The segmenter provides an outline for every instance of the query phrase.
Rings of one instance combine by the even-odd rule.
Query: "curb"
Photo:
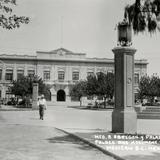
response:
[[[0,108],[0,111],[33,111],[33,109],[24,109],[16,108],[10,109]]]
[[[121,158],[121,157],[117,155],[102,148],[87,140],[81,137],[76,135],[73,133],[68,132],[62,129],[54,127],[56,128],[56,129],[70,135],[77,139],[78,139],[83,142],[93,147],[94,148],[98,149],[99,150],[105,154],[114,158],[117,160],[125,160],[127,159]]]

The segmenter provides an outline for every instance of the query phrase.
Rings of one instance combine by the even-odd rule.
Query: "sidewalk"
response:
[[[159,140],[160,142],[160,136],[152,135],[133,135],[117,134],[106,132],[83,132],[72,130],[65,130],[66,132],[76,137],[94,147],[97,148],[106,154],[111,156],[119,160],[159,160],[160,158],[160,145]],[[142,138],[146,139],[143,142]]]

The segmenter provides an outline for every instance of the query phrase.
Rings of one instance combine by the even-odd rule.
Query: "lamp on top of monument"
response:
[[[119,22],[118,27],[118,45],[125,46],[130,46],[132,43],[132,33],[131,26],[126,20],[125,18],[122,22]]]

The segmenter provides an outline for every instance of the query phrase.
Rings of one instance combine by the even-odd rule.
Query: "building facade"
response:
[[[0,56],[0,98],[8,98],[10,94],[8,88],[11,84],[12,81],[17,79],[21,76],[33,75],[37,75],[43,79],[45,83],[51,85],[50,94],[50,100],[55,102],[58,101],[66,101],[71,102],[71,97],[69,96],[69,92],[71,85],[80,80],[85,80],[88,75],[92,74],[96,74],[97,72],[101,72],[105,73],[110,72],[114,72],[114,60],[105,58],[87,58],[85,53],[75,53],[71,51],[67,50],[63,48],[58,48],[60,49],[54,50],[49,52],[37,51],[35,56],[23,55],[18,55],[14,54],[14,55],[5,54],[1,53]],[[139,60],[135,60],[135,94],[137,89],[139,80],[141,77],[147,73],[147,60],[143,59]]]

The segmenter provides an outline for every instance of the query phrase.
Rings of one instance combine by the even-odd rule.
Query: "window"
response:
[[[87,72],[87,76],[93,76],[94,74],[94,72]]]
[[[28,76],[33,77],[34,76],[35,72],[34,70],[28,70]]]
[[[0,69],[0,80],[2,80],[2,69]]]
[[[12,81],[13,79],[13,70],[11,69],[7,69],[6,71],[5,80]]]
[[[139,75],[140,74],[136,73],[134,75],[134,82],[135,84],[139,84]]]
[[[46,80],[50,80],[50,71],[44,71],[43,76],[45,81]]]
[[[75,81],[79,80],[79,72],[75,71],[72,73],[72,80]]]
[[[17,70],[17,79],[19,79],[24,76],[24,70],[19,70],[21,69]]]
[[[64,81],[65,73],[64,71],[58,71],[58,80],[60,81]]]

